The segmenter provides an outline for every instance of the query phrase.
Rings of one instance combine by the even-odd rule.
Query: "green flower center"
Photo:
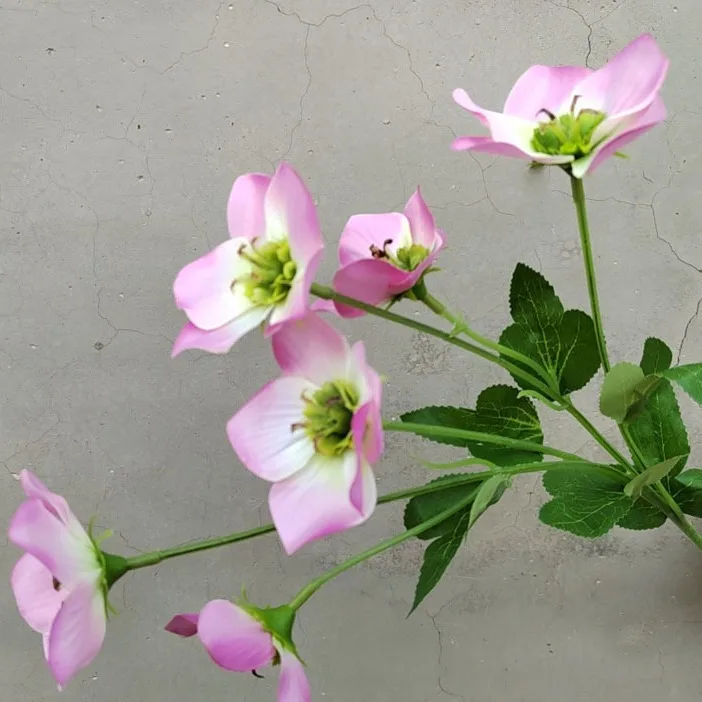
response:
[[[252,271],[248,276],[235,280],[231,285],[242,284],[246,295],[254,304],[264,306],[276,305],[284,301],[287,297],[297,272],[297,266],[291,255],[289,244],[287,240],[266,243],[257,248],[254,240],[249,247],[242,247],[238,253],[252,264]]]
[[[542,110],[550,117],[550,121],[542,123],[535,129],[531,144],[532,148],[537,152],[552,155],[572,155],[576,159],[586,156],[600,143],[601,139],[593,142],[593,136],[596,129],[606,118],[606,113],[590,109],[582,109],[575,115],[575,107],[579,96],[575,96],[571,105],[570,112],[557,117],[546,110]]]
[[[413,271],[427,258],[430,252],[427,248],[418,244],[412,244],[409,246],[398,249],[394,255],[386,249],[392,243],[393,239],[389,239],[384,242],[382,249],[374,245],[370,245],[370,251],[373,258],[387,260],[398,268],[407,271]]]
[[[360,399],[357,391],[351,384],[343,380],[337,380],[326,383],[310,397],[302,397],[305,401],[304,417],[305,421],[300,424],[314,443],[317,453],[327,456],[340,456],[353,446],[353,439],[351,431],[352,418]]]

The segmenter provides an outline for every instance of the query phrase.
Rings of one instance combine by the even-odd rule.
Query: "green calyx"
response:
[[[310,397],[304,397],[305,403],[304,416],[305,420],[301,425],[313,441],[317,453],[330,457],[343,455],[353,444],[351,425],[354,412],[358,405],[359,399],[358,393],[350,383],[344,380],[337,380],[326,383]]]
[[[388,251],[388,245],[392,244],[392,238],[385,241],[382,249],[372,244],[370,250],[372,257],[377,259],[386,260],[398,268],[407,271],[413,271],[427,258],[430,252],[426,247],[418,244],[413,244],[398,249],[395,254]]]
[[[242,248],[238,253],[252,264],[252,270],[248,277],[235,280],[232,285],[243,284],[246,295],[254,304],[264,306],[276,305],[284,301],[287,297],[297,272],[297,266],[291,255],[290,247],[287,240],[269,242],[257,248],[254,241],[249,248]]]
[[[583,109],[576,116],[572,108],[571,112],[558,116],[550,115],[550,121],[542,123],[535,129],[531,145],[536,152],[552,155],[566,155],[573,156],[577,159],[588,155],[600,142],[593,142],[593,136],[596,129],[606,118],[606,113],[588,109]]]
[[[398,249],[396,256],[398,267],[408,271],[413,271],[427,258],[430,252],[427,248],[418,244],[412,244],[411,246]]]

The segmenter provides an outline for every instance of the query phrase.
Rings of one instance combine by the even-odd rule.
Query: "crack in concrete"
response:
[[[422,93],[426,99],[430,108],[427,120],[430,124],[435,108],[435,101],[430,97],[422,78],[415,68],[410,50],[405,46],[401,44],[388,32],[386,24],[378,15],[375,10],[370,4],[364,3],[349,8],[339,13],[331,13],[325,16],[321,21],[316,23],[302,18],[300,14],[294,11],[285,11],[276,0],[265,0],[266,3],[274,7],[280,15],[294,18],[302,25],[306,27],[303,52],[305,69],[308,79],[299,100],[299,115],[298,120],[291,130],[288,146],[281,159],[285,159],[292,149],[295,134],[302,124],[304,115],[304,102],[309,92],[312,82],[312,77],[309,62],[309,36],[312,28],[320,28],[330,19],[338,19],[360,9],[365,9],[371,13],[375,21],[380,25],[383,35],[391,44],[405,53],[408,61],[408,69],[418,81]]]
[[[56,414],[56,421],[48,428],[36,439],[29,441],[20,449],[8,456],[0,460],[3,464],[11,476],[15,477],[17,474],[12,471],[6,463],[24,453],[31,447],[39,443],[54,429],[61,423],[61,419]]]
[[[163,75],[170,71],[181,63],[184,58],[196,54],[201,53],[208,49],[213,40],[221,20],[221,12],[224,6],[226,0],[223,0],[216,9],[215,14],[215,20],[207,41],[202,47],[186,52],[181,51],[177,60],[159,73]]]
[[[101,310],[101,296],[104,289],[101,287],[96,293],[96,310],[99,317],[108,324],[108,325],[114,332],[107,342],[101,347],[101,351],[107,348],[121,332],[126,332],[135,333],[144,336],[163,339],[173,345],[174,341],[162,334],[147,332],[132,328],[118,327],[113,324],[110,320]]]
[[[699,316],[702,304],[702,298],[697,302],[695,311],[686,324],[684,330],[682,338],[678,347],[678,351],[676,361],[676,365],[680,364],[681,357],[684,345],[690,328],[695,319]]]
[[[278,13],[284,16],[296,18],[300,24],[310,27],[320,27],[328,20],[334,18],[341,18],[354,11],[362,8],[366,8],[372,11],[373,9],[369,4],[365,3],[360,4],[347,9],[339,13],[331,13],[325,16],[320,22],[316,23],[303,19],[300,14],[294,11],[286,11],[274,0],[265,0],[266,3],[274,7]]]
[[[308,25],[305,30],[305,34],[303,50],[304,64],[307,75],[307,82],[299,99],[299,114],[297,122],[292,128],[290,134],[288,147],[280,160],[285,160],[290,152],[292,148],[295,134],[302,124],[304,113],[304,103],[310,89],[312,82],[312,77],[309,62],[308,47],[311,27]]]
[[[437,633],[438,648],[437,669],[437,684],[439,688],[444,694],[454,698],[462,700],[462,702],[466,702],[466,698],[462,695],[453,692],[444,687],[441,677],[443,649],[443,643],[441,631],[436,621],[438,614],[433,616],[426,611],[427,616],[431,621]]]
[[[568,4],[563,4],[559,3],[554,0],[545,0],[547,3],[559,8],[567,10],[577,15],[588,30],[587,43],[587,50],[584,62],[586,67],[591,68],[589,65],[589,61],[592,51],[592,46],[593,26],[603,18],[592,23],[593,24],[588,23],[584,15],[578,10],[572,7]]]

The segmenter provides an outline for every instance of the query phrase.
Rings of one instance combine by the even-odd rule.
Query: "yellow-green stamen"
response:
[[[597,128],[606,118],[606,113],[590,109],[583,109],[576,116],[575,111],[575,98],[569,112],[558,117],[544,110],[551,119],[547,122],[542,123],[534,130],[531,145],[536,152],[552,155],[567,155],[572,156],[576,159],[587,156],[602,140],[593,141],[593,137]]]
[[[384,259],[388,261],[398,268],[407,271],[413,271],[427,258],[430,252],[426,247],[418,244],[412,244],[409,246],[400,248],[394,255],[387,250],[388,245],[392,243],[392,238],[385,241],[382,249],[372,244],[370,250],[373,258]]]
[[[351,430],[351,425],[354,412],[357,408],[360,399],[357,390],[346,380],[337,380],[326,383],[310,397],[304,397],[306,405],[304,411],[305,421],[300,424],[314,443],[317,453],[331,457],[341,455],[354,446]]]
[[[238,253],[252,264],[252,272],[246,277],[235,280],[232,285],[243,284],[246,296],[256,305],[267,306],[279,304],[284,301],[287,297],[297,272],[297,266],[291,255],[289,244],[287,240],[266,243],[259,247],[255,247],[255,242],[249,247],[243,247]]]

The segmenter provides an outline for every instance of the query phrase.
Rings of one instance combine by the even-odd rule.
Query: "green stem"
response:
[[[591,435],[604,450],[608,453],[629,473],[633,473],[630,463],[622,453],[614,446],[607,439],[590,421],[580,410],[575,407],[569,397],[563,399],[564,405],[567,411]]]
[[[192,542],[167,549],[145,553],[125,560],[123,574],[131,570],[157,565],[163,561],[172,558],[239,542],[274,532],[276,527],[270,523],[254,529],[234,533],[226,536]],[[588,462],[579,458],[575,461],[537,462],[502,468],[502,472],[511,476],[548,470],[569,470],[587,465],[590,470],[611,476],[618,472],[608,466]],[[446,483],[433,483],[388,493],[378,498],[378,504],[385,504],[418,496],[446,489]],[[451,487],[479,483],[495,474],[492,470],[457,475],[451,483]]]
[[[592,251],[587,213],[585,193],[582,179],[571,177],[572,196],[576,209],[585,269],[586,278],[599,355],[605,373],[609,372],[610,366],[606,345],[598,296],[594,262]]]
[[[220,547],[257,537],[275,531],[274,524],[267,524],[260,527],[245,531],[237,532],[225,536],[192,542],[166,549],[149,552],[127,559],[127,570],[133,570],[156,565],[168,559],[188,554]]]
[[[500,366],[515,376],[525,380],[548,396],[552,393],[549,387],[522,368],[476,345],[455,337],[448,333],[426,324],[375,306],[367,304],[353,298],[341,294],[328,287],[314,282],[311,287],[311,293],[320,298],[342,303],[373,315],[440,339],[447,343],[455,346]]]
[[[302,606],[325,584],[347,570],[370,558],[398,545],[441,523],[455,514],[469,506],[472,502],[478,489],[476,488],[467,496],[449,508],[413,528],[401,533],[381,542],[373,547],[354,556],[322,574],[302,588],[288,605],[296,612]]]
[[[583,462],[580,456],[536,443],[488,433],[478,432],[443,426],[403,422],[383,421],[383,430],[388,431],[411,433],[431,438],[438,437],[459,439],[494,444],[506,447],[559,457],[565,460]]]
[[[475,342],[528,367],[533,371],[551,388],[552,393],[559,394],[559,389],[554,386],[554,380],[542,366],[532,359],[521,353],[483,336],[468,326],[463,320],[456,316],[440,301],[428,292],[425,281],[422,279],[412,290],[416,297],[432,311],[452,324],[457,331],[463,333]]]

